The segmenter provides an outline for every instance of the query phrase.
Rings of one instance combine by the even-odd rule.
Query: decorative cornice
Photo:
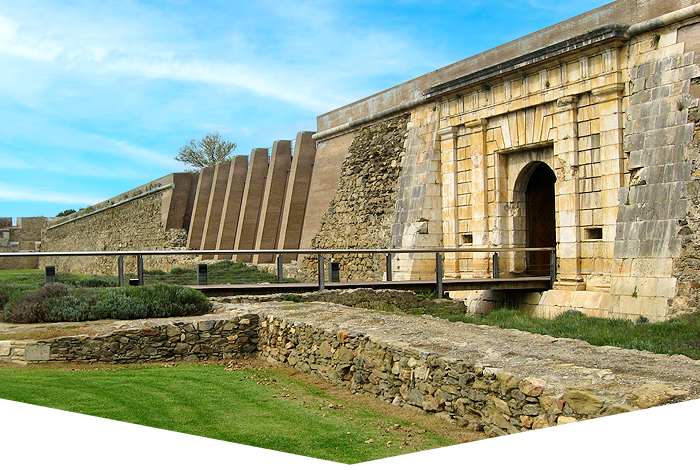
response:
[[[472,73],[423,90],[422,94],[427,98],[434,98],[489,79],[504,74],[518,70],[525,67],[597,44],[621,42],[629,38],[627,31],[629,27],[622,25],[609,25],[546,47],[520,56],[495,65],[484,68]]]

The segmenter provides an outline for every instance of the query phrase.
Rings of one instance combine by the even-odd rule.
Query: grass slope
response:
[[[584,340],[594,345],[607,345],[630,349],[644,350],[664,354],[680,354],[696,359],[700,359],[700,313],[678,317],[664,322],[650,323],[642,320],[636,323],[626,320],[593,318],[576,311],[567,311],[552,319],[538,318],[516,310],[500,309],[483,316],[437,314],[437,316],[455,321],[496,326],[552,336]]]
[[[158,365],[124,367],[120,366],[75,369],[34,367],[23,368],[9,367],[0,368],[0,398],[54,408],[259,447],[345,463],[355,463],[453,444],[455,441],[384,414],[333,398],[303,382],[270,370],[226,370],[223,365],[205,364],[180,364],[174,367]]]

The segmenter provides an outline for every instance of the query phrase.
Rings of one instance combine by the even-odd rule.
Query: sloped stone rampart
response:
[[[325,249],[382,249],[389,246],[391,225],[394,221],[394,208],[397,196],[396,192],[397,182],[402,170],[402,159],[405,154],[404,146],[407,134],[408,115],[400,115],[361,128],[354,137],[342,166],[339,186],[335,196],[322,218],[320,229],[311,242],[312,248]],[[385,258],[381,255],[363,255],[337,255],[326,260],[340,263],[340,280],[381,280],[385,272]],[[318,273],[316,256],[308,256],[300,262],[308,279],[315,279]]]

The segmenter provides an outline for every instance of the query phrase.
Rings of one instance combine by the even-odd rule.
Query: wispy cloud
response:
[[[30,189],[0,182],[0,200],[9,201],[24,201],[47,202],[69,204],[94,204],[107,198],[103,196],[65,193],[49,191],[37,190],[36,188]]]
[[[35,201],[86,204],[105,199],[184,167],[173,159],[181,145],[214,131],[239,144],[237,151],[245,155],[254,147],[270,147],[274,140],[293,138],[299,130],[314,130],[316,116],[462,59],[595,6],[603,1],[504,0],[496,8],[486,0],[419,1],[415,0],[327,0],[200,2],[192,0],[95,2],[91,0],[0,0],[0,181],[1,201]],[[35,191],[39,180],[46,188],[71,188],[87,197],[57,192]],[[0,214],[16,207],[9,203],[0,204]]]

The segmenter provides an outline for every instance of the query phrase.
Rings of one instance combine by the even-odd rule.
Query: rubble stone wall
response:
[[[485,360],[474,361],[464,355],[441,354],[429,350],[435,347],[448,349],[442,338],[431,338],[420,348],[396,338],[381,338],[350,322],[344,328],[330,327],[331,320],[310,321],[293,315],[266,315],[260,323],[259,355],[271,362],[285,364],[303,372],[315,374],[334,384],[346,387],[355,393],[369,394],[398,406],[412,407],[431,413],[436,413],[473,431],[484,431],[491,436],[510,434],[645,408],[690,398],[689,391],[681,383],[661,383],[651,378],[617,380],[611,370],[582,367],[578,364],[561,364],[555,367],[560,378],[549,376],[546,364],[536,361],[527,366],[505,368]],[[641,360],[651,360],[645,356],[664,357],[638,351]],[[697,362],[684,358],[694,370],[698,368]],[[366,324],[380,324],[381,320],[373,318]],[[520,363],[528,359],[519,356]]]
[[[86,335],[34,341],[0,341],[0,361],[8,362],[29,363],[64,361],[115,362],[120,363],[181,360],[189,362],[247,358],[255,354],[257,344],[258,314],[244,314],[227,319],[200,319],[190,322],[179,321],[152,326],[119,330],[107,335],[92,337]]]
[[[361,129],[356,133],[342,166],[339,188],[321,220],[321,227],[312,241],[312,248],[317,249],[331,248],[336,249],[382,249],[389,246],[391,226],[393,222],[397,182],[402,170],[402,159],[405,154],[404,144],[407,134],[408,115],[401,115],[372,124]],[[340,280],[382,280],[385,275],[385,260],[383,255],[346,255],[330,257],[326,261],[340,263]],[[301,262],[308,277],[313,279],[317,277],[317,258],[309,256]]]
[[[187,230],[180,228],[164,230],[162,218],[162,204],[163,192],[157,192],[107,209],[47,230],[42,247],[43,252],[150,250],[174,250],[186,248]],[[41,259],[41,266],[53,265],[61,272],[113,275],[117,273],[117,257],[55,257]],[[192,256],[173,257],[159,256],[152,256],[144,258],[144,267],[148,270],[158,269],[169,270],[177,266],[193,266],[198,261]],[[132,273],[136,273],[136,260],[134,256],[125,257],[125,271]]]

